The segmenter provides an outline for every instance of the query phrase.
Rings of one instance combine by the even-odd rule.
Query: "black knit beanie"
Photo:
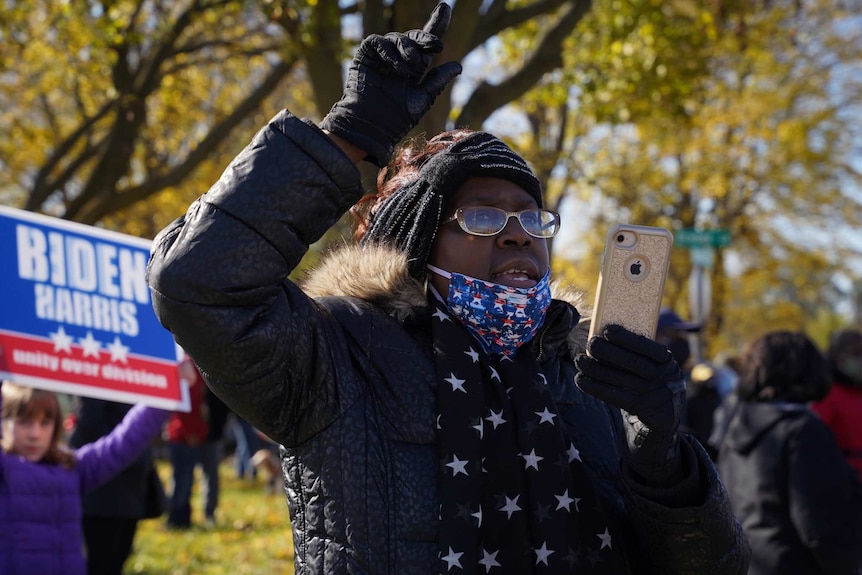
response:
[[[498,138],[486,132],[475,132],[429,158],[421,167],[417,179],[395,191],[371,216],[369,227],[360,241],[361,245],[380,244],[392,245],[407,254],[409,274],[420,281],[426,277],[426,265],[447,201],[468,178],[475,177],[493,177],[508,180],[523,188],[536,202],[539,207],[543,205],[541,184],[524,160]]]

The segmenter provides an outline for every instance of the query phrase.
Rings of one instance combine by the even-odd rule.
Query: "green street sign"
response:
[[[731,240],[731,235],[729,230],[725,229],[714,229],[698,230],[690,228],[676,230],[674,233],[674,242],[676,246],[687,248],[710,247],[721,247],[729,245]]]

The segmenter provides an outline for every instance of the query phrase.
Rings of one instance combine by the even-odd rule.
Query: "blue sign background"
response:
[[[177,348],[172,336],[159,322],[152,308],[148,291],[146,303],[132,301],[139,327],[138,334],[133,337],[123,333],[38,318],[35,312],[34,284],[41,283],[51,285],[50,279],[44,282],[37,282],[19,277],[16,229],[19,223],[41,231],[47,236],[49,232],[59,233],[66,237],[77,237],[93,243],[105,244],[142,254],[144,261],[148,261],[150,241],[94,227],[0,206],[0,271],[3,275],[3,295],[0,299],[0,329],[46,338],[62,324],[66,333],[76,340],[91,332],[97,341],[112,342],[116,336],[128,347],[131,354],[138,354],[173,362],[177,361]],[[68,289],[65,285],[56,287]]]

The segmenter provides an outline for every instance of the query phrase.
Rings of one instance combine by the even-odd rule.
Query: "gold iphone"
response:
[[[599,333],[606,325],[617,324],[646,337],[655,339],[664,286],[669,266],[673,236],[668,230],[661,228],[618,223],[608,231],[597,288],[589,336]]]

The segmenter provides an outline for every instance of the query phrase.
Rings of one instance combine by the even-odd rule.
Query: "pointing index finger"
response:
[[[423,29],[424,32],[428,33],[441,38],[446,31],[449,25],[451,17],[451,9],[449,5],[441,1],[431,14]]]

